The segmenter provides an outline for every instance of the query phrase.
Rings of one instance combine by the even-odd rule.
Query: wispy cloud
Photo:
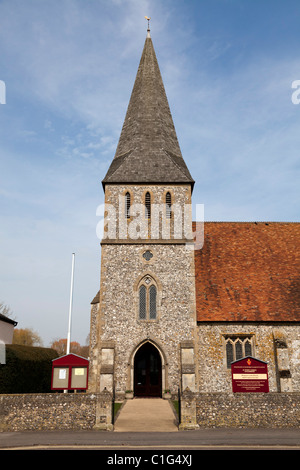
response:
[[[53,337],[64,336],[63,318],[67,315],[71,252],[78,252],[75,276],[74,333],[79,341],[84,341],[89,329],[89,302],[99,288],[99,241],[96,236],[96,208],[103,200],[101,181],[114,155],[148,27],[143,15],[151,16],[151,33],[184,157],[196,183],[193,196],[196,203],[205,203],[205,220],[297,220],[299,212],[299,135],[300,106],[293,105],[291,83],[300,78],[300,62],[293,50],[299,39],[299,27],[295,27],[293,11],[297,11],[297,1],[289,8],[276,2],[239,2],[160,0],[116,0],[106,1],[56,0],[43,2],[36,0],[1,0],[0,5],[0,79],[6,82],[6,105],[0,105],[0,127],[1,149],[0,162],[1,242],[0,263],[7,268],[1,274],[3,301],[12,307],[21,326],[33,326],[48,342]],[[268,12],[272,4],[272,19]]]

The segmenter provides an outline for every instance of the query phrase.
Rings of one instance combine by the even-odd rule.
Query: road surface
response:
[[[189,431],[167,432],[132,432],[82,431],[52,431],[34,432],[30,431],[22,432],[0,432],[0,450],[38,450],[42,449],[63,450],[126,450],[139,451],[143,450],[154,451],[167,451],[227,450],[300,450],[300,429],[229,429],[222,428],[218,429],[201,429]]]

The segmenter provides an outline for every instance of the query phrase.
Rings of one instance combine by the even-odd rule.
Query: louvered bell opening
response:
[[[157,291],[155,286],[153,285],[152,285],[149,290],[149,318],[152,319],[156,319],[156,305]]]
[[[170,219],[171,217],[171,194],[168,192],[167,191],[166,198],[166,215],[167,219]]]
[[[130,212],[131,198],[130,193],[127,192],[125,195],[125,216],[127,219],[130,218]]]
[[[145,286],[141,286],[139,290],[139,318],[142,319],[146,319],[146,288]]]
[[[149,192],[147,192],[145,196],[145,218],[151,219],[151,197]]]

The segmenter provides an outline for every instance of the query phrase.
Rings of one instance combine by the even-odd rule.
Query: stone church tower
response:
[[[105,220],[103,238],[101,242],[101,271],[100,290],[92,303],[91,318],[90,369],[89,388],[91,392],[112,391],[119,397],[125,396],[125,391],[132,390],[135,396],[162,396],[166,389],[177,394],[178,388],[196,390],[197,377],[195,363],[196,318],[194,261],[191,208],[191,198],[194,182],[187,168],[181,153],[151,37],[149,28],[115,156],[102,183],[105,193]]]

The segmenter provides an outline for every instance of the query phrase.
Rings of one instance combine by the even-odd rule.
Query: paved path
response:
[[[114,432],[174,432],[178,431],[175,415],[168,400],[157,398],[135,398],[131,400],[127,400],[121,410],[119,415],[116,420],[114,428]]]

